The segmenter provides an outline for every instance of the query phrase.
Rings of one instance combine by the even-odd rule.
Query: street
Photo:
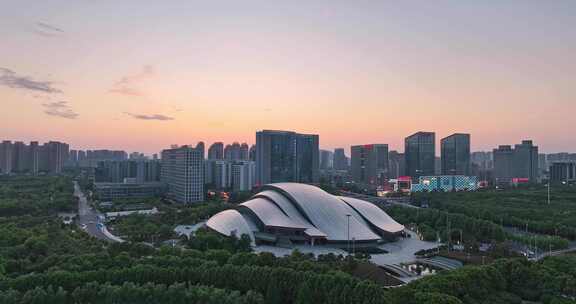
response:
[[[87,199],[85,195],[81,190],[77,182],[74,182],[74,195],[79,198],[78,212],[79,216],[78,225],[85,231],[90,235],[99,239],[109,241],[116,241],[112,238],[111,238],[102,232],[102,231],[98,226],[99,218],[98,220],[99,213],[95,210],[88,204]],[[82,227],[86,227],[85,229]]]

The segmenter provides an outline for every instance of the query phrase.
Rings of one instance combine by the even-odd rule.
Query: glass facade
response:
[[[441,151],[442,175],[470,175],[470,134],[454,134],[441,140]]]
[[[431,132],[419,132],[410,136],[405,139],[405,158],[406,174],[410,176],[414,179],[417,179],[421,176],[429,176],[434,175],[435,171],[435,133]]]
[[[290,182],[313,183],[318,181],[319,177],[319,140],[318,135],[307,135],[284,131],[269,131],[265,131],[257,132],[256,149],[256,168],[257,184],[261,185],[271,183]]]

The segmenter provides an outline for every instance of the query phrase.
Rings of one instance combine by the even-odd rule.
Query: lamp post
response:
[[[350,253],[350,216],[352,215],[348,214],[346,215],[347,219],[347,249],[349,255]]]
[[[551,184],[549,179],[547,186],[547,193],[548,205],[552,204],[551,203]]]

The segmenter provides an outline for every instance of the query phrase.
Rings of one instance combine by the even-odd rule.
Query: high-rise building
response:
[[[512,179],[515,177],[514,172],[514,151],[510,145],[500,145],[498,148],[493,150],[494,166],[494,177],[497,184],[507,183],[511,183]]]
[[[319,165],[321,170],[325,170],[332,169],[333,167],[333,162],[334,156],[332,151],[322,150],[320,150],[320,158]]]
[[[285,182],[316,183],[319,179],[319,139],[318,135],[312,135],[300,134],[288,131],[279,131],[265,130],[256,133],[256,178],[257,184],[264,185],[262,184]]]
[[[538,178],[538,147],[533,145],[532,141],[528,140],[524,140],[521,144],[517,144],[513,149],[510,145],[502,145],[493,151],[494,165],[494,177],[497,184],[509,184],[515,179],[523,179],[529,182],[536,182]]]
[[[198,144],[195,148],[187,146],[163,150],[161,158],[162,167],[161,172],[161,179],[167,186],[168,196],[175,201],[183,203],[189,203],[200,202],[204,200],[204,152],[203,145]]]
[[[230,178],[230,167],[229,165],[230,161],[222,160],[207,160],[205,163],[205,184],[216,189],[225,189],[229,188],[231,183]]]
[[[523,140],[521,144],[516,144],[514,150],[515,157],[514,158],[514,171],[517,178],[528,178],[530,182],[537,182],[539,176],[538,165],[538,147],[533,145],[533,142],[530,140]]]
[[[69,158],[69,145],[67,144],[55,141],[51,141],[44,144],[44,150],[46,155],[44,159],[48,162],[44,164],[44,169],[48,172],[57,174],[61,173],[64,166],[65,161]]]
[[[211,160],[220,160],[224,159],[224,146],[222,142],[216,142],[212,144],[208,150],[208,159]]]
[[[251,191],[255,183],[255,163],[250,161],[235,161],[230,164],[231,186],[234,191]]]
[[[40,169],[40,157],[41,149],[38,142],[36,141],[35,141],[30,142],[30,143],[28,151],[29,151],[28,158],[30,173],[34,174],[32,175],[37,175]]]
[[[11,141],[6,141],[5,139],[0,145],[0,172],[4,174],[8,174],[12,173],[13,160],[13,145]]]
[[[252,145],[250,148],[249,153],[249,160],[255,162],[256,160],[256,145]]]
[[[400,177],[405,175],[405,164],[404,155],[403,153],[399,153],[396,151],[389,151],[389,178],[394,179],[396,179]]]
[[[48,174],[58,174],[62,172],[64,165],[68,163],[69,157],[69,145],[64,143],[52,141],[39,146],[38,142],[33,141],[28,145],[20,141],[12,143],[11,141],[3,141],[0,145],[0,173],[7,174],[15,173],[18,174],[38,174],[40,171]]]
[[[418,179],[421,176],[430,176],[435,175],[435,133],[431,132],[418,132],[405,139],[405,158],[406,174],[414,180]]]
[[[457,133],[444,138],[441,141],[441,171],[442,175],[459,175],[470,176],[470,135]]]
[[[247,143],[243,143],[240,147],[239,152],[239,160],[244,161],[250,160],[249,159],[249,147]]]
[[[335,170],[348,170],[348,158],[345,154],[345,150],[342,148],[338,148],[334,150],[334,155],[333,166]]]
[[[388,144],[371,144],[367,145],[359,145],[351,147],[351,175],[354,182],[368,185],[379,186],[384,185],[385,181],[388,177],[388,169],[389,165],[388,148]]]

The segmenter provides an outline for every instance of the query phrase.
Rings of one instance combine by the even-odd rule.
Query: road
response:
[[[74,194],[78,199],[79,204],[78,209],[79,218],[78,225],[83,228],[86,224],[85,232],[94,237],[102,240],[111,241],[117,241],[104,234],[98,226],[99,218],[98,218],[100,214],[89,205],[86,197],[80,188],[77,182],[74,182]]]

